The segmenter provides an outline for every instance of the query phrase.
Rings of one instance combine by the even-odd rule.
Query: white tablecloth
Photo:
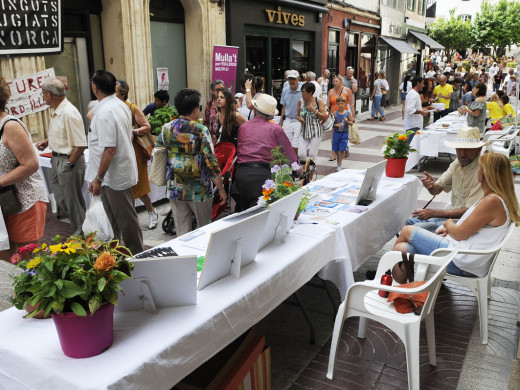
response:
[[[321,270],[321,274],[346,288],[351,281],[352,270],[382,247],[398,230],[415,205],[421,187],[419,180],[412,175],[404,178],[383,180],[377,199],[367,212],[360,214],[341,212],[334,214],[342,223],[320,238],[289,234],[284,244],[271,244],[259,252],[255,262],[243,268],[239,279],[229,277],[219,280],[197,293],[198,305],[163,309],[156,315],[143,312],[115,313],[114,345],[103,354],[87,359],[71,359],[63,355],[52,320],[22,319],[24,313],[13,308],[0,313],[0,359],[0,384],[7,389],[141,389],[145,388],[168,389],[259,321]],[[182,244],[176,239],[164,244],[182,252]]]

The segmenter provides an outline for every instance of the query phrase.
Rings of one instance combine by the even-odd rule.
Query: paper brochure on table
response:
[[[329,234],[335,230],[335,229],[328,227],[324,225],[316,224],[300,223],[296,223],[292,230],[289,232],[296,234],[308,237],[321,238]]]

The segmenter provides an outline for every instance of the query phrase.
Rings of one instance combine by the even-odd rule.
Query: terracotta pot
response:
[[[298,220],[299,216],[300,216],[300,212],[296,212],[294,219],[295,221]]]
[[[404,176],[407,159],[408,158],[401,159],[397,159],[389,158],[388,157],[387,162],[385,169],[386,176],[389,177],[399,178]]]
[[[52,312],[52,317],[54,321],[59,337],[61,347],[65,355],[72,358],[86,358],[99,355],[111,346],[113,341],[113,319],[114,305],[110,303],[104,303],[91,317],[88,312],[86,317],[82,317],[70,312],[58,314]]]
[[[44,317],[44,310],[40,310],[37,314],[30,318],[39,319],[46,319],[50,318],[50,314],[46,317]],[[29,304],[28,303],[25,307],[25,309],[27,313],[31,313],[40,306],[38,304],[34,306],[33,306]]]

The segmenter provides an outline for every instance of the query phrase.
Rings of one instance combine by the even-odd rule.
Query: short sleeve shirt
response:
[[[301,97],[301,85],[298,85],[297,89],[293,92],[289,86],[283,89],[281,98],[280,102],[285,108],[285,116],[291,119],[295,119],[297,115],[297,109],[298,101]]]
[[[51,109],[51,120],[49,125],[48,140],[50,149],[55,152],[70,155],[74,147],[86,147],[87,143],[83,121],[81,115],[75,106],[65,98],[55,110]]]
[[[437,85],[434,89],[434,94],[438,96],[440,94],[447,96],[454,91],[452,85],[446,83],[444,87],[440,85]],[[445,109],[449,109],[450,99],[443,98],[439,97],[438,101],[439,103],[443,103],[445,105]]]
[[[135,153],[132,144],[132,117],[131,112],[127,105],[119,99],[114,94],[106,97],[97,104],[94,108],[94,115],[89,130],[88,142],[89,152],[89,160],[87,178],[89,182],[93,181],[97,175],[102,156],[106,147],[115,147],[116,150],[108,170],[104,178],[102,185],[118,191],[124,190],[134,186],[137,182],[137,167]]]
[[[482,187],[478,181],[478,177],[477,175],[479,163],[479,159],[477,158],[466,166],[462,166],[457,159],[451,163],[447,171],[437,180],[436,184],[442,187],[445,192],[452,192],[451,201],[453,210],[464,207],[468,208],[479,200],[483,195]]]

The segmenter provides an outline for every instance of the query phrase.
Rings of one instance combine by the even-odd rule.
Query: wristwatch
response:
[[[100,176],[96,176],[95,179],[96,179],[101,183],[103,183],[104,179],[99,177]]]
[[[250,89],[246,89],[246,92],[251,92],[251,90]]]
[[[67,161],[66,164],[68,167],[73,168],[74,168],[75,164],[73,164],[69,161]]]

